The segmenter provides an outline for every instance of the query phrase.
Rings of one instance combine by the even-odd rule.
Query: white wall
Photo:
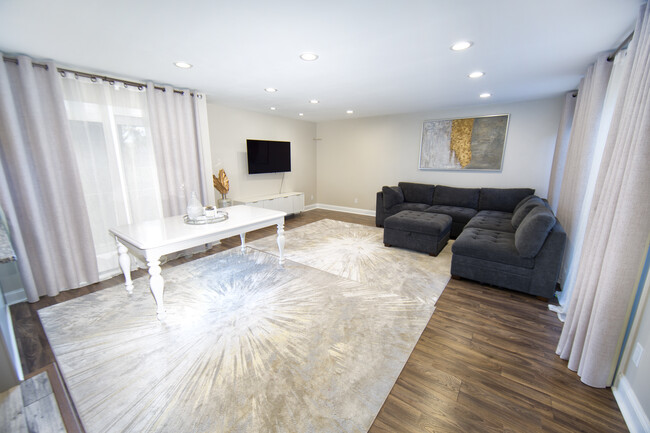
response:
[[[297,120],[226,107],[208,102],[207,106],[212,158],[212,169],[215,175],[223,167],[230,181],[230,191],[227,196],[234,199],[280,193],[281,183],[283,192],[297,191],[305,193],[305,205],[316,203],[316,147],[314,139],[316,135],[316,123]],[[282,184],[282,173],[248,175],[246,154],[246,139],[265,139],[291,142],[292,171],[284,174],[284,183]],[[217,198],[221,198],[218,192],[214,190]]]
[[[533,187],[538,195],[546,197],[555,144],[564,97],[509,104],[458,108],[420,113],[336,121],[319,123],[317,127],[319,140],[317,146],[317,179],[318,203],[369,210],[374,210],[376,193],[385,185],[395,185],[400,181],[407,181],[465,187]],[[510,114],[510,118],[502,172],[450,171],[418,171],[418,164],[422,125],[424,120],[479,116],[490,114]]]

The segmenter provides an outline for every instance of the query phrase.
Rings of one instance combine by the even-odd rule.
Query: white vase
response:
[[[198,199],[196,193],[192,192],[187,208],[187,214],[189,219],[195,220],[204,215],[205,211],[204,207]]]

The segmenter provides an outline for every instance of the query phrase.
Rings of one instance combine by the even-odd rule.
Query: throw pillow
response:
[[[514,213],[524,204],[529,200],[534,197],[538,197],[533,194],[532,194],[525,197],[520,201],[517,204],[512,212],[513,213]]]
[[[525,202],[522,206],[515,210],[511,219],[512,226],[516,229],[518,228],[524,219],[529,213],[530,211],[539,206],[544,207],[544,202],[539,197],[533,196]]]
[[[556,219],[552,212],[543,206],[537,206],[528,213],[515,232],[515,246],[520,255],[526,258],[532,258],[536,256],[541,249],[550,231],[556,223]]]
[[[392,207],[397,204],[404,203],[404,196],[402,191],[400,187],[391,187],[385,186],[382,188],[384,208],[388,209]]]

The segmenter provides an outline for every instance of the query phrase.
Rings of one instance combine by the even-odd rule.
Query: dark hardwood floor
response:
[[[370,430],[374,433],[388,432],[609,432],[628,431],[612,393],[610,389],[595,389],[582,384],[578,378],[554,352],[563,326],[554,313],[548,310],[547,303],[532,296],[482,285],[468,281],[451,279],[440,298],[433,315]],[[38,309],[118,284],[123,283],[123,276],[118,276],[111,279],[52,297],[45,297],[33,304],[22,303],[11,307],[12,316],[24,372],[28,374],[55,361],[37,314]],[[362,216],[323,210],[312,210],[286,220],[285,229],[289,230],[321,219],[326,218],[374,226],[374,217]],[[239,236],[223,240],[221,244],[204,253],[166,263],[162,269],[238,246]],[[273,227],[247,234],[250,241],[276,233]],[[133,271],[133,278],[146,276],[146,270]]]

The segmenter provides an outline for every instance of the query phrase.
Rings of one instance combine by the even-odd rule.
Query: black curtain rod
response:
[[[630,43],[634,34],[633,30],[627,37],[616,49],[611,55],[607,57],[607,61],[611,62],[612,61],[613,61],[617,54]]]
[[[63,76],[67,73],[73,74],[77,77],[83,77],[91,79],[94,82],[99,79],[112,85],[116,82],[120,82],[126,86],[136,87],[140,90],[148,86],[144,83],[132,81],[94,74],[57,67],[57,71]],[[18,58],[3,56],[3,60],[7,62],[18,64]],[[32,62],[33,67],[40,67],[48,70],[49,68],[47,64]],[[185,91],[178,89],[173,89],[173,93],[184,94]],[[154,86],[155,89],[159,90],[166,91],[165,87],[159,86]],[[203,96],[197,93],[197,97],[201,98]],[[190,96],[195,96],[194,93],[190,92]]]

